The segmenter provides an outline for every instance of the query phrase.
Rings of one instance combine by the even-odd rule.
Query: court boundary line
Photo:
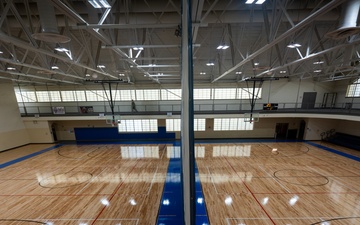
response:
[[[46,148],[37,152],[32,153],[10,161],[0,164],[0,169],[10,166],[19,162],[21,162],[30,158],[37,156],[41,154],[58,148],[62,146],[62,144],[59,144],[48,148]]]
[[[304,142],[309,144],[320,149],[336,154],[344,157],[350,159],[354,160],[358,162],[360,162],[360,157],[355,156],[347,153],[342,152],[338,150],[333,149],[329,147],[328,147],[318,144],[315,143],[310,141],[304,141]],[[354,150],[353,148],[352,150]]]

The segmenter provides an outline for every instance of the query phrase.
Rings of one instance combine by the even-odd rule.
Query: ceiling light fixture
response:
[[[12,67],[7,67],[7,70],[11,70],[12,71],[16,70],[16,68]]]
[[[105,68],[105,65],[99,65],[96,67],[101,68]]]
[[[69,52],[69,50],[63,47],[58,47],[54,49],[57,51],[60,52]]]
[[[59,52],[64,52],[72,61],[73,57],[72,59],[72,55],[71,51],[63,47],[56,47],[55,50]]]
[[[105,0],[88,0],[89,3],[95,8],[111,8],[110,4]]]
[[[260,64],[257,62],[253,64],[255,65],[253,66],[258,66]]]
[[[163,73],[157,73],[156,77],[157,76],[163,76],[165,74]]]
[[[205,65],[209,66],[213,66],[216,65],[212,62],[209,62]]]
[[[280,74],[284,74],[288,72],[286,71],[280,71]]]
[[[152,77],[157,77],[155,78],[162,77],[168,77],[177,76],[179,75],[170,74],[158,73],[156,74],[150,74],[147,76]]]
[[[239,75],[243,73],[241,71],[237,71],[235,74]]]
[[[119,73],[119,76],[125,76],[125,74],[123,73]]]
[[[229,48],[229,46],[227,45],[220,45],[216,48],[219,50],[224,50]]]
[[[200,75],[206,75],[206,72],[200,72]]]
[[[149,68],[153,67],[162,68],[167,68],[180,67],[180,65],[176,64],[159,64],[161,65],[155,64],[150,64],[146,65],[138,65],[135,67],[140,68],[147,68],[151,67]]]
[[[312,63],[315,65],[323,64],[325,62],[323,61],[317,61]]]
[[[253,4],[254,2],[256,3],[254,4],[260,5],[262,4],[267,0],[257,0],[256,2],[254,1],[256,0],[248,0],[244,3],[247,4]]]
[[[292,43],[286,46],[289,48],[296,48],[301,47],[301,45],[297,43]]]
[[[323,71],[319,69],[320,70],[314,70],[315,73],[319,73]]]
[[[52,66],[51,69],[56,70],[60,68],[57,66]]]
[[[133,50],[144,50],[144,48],[142,47],[136,46],[138,47],[133,47]]]
[[[0,54],[3,54],[2,50],[1,52],[0,50]]]
[[[259,0],[254,4],[258,4],[258,5],[262,4],[267,0]]]

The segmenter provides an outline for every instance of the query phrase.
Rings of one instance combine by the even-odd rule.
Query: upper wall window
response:
[[[349,85],[346,93],[346,97],[360,97],[360,78],[356,80],[352,83],[354,84]]]
[[[46,91],[37,91],[36,93],[37,101],[40,102],[50,102],[50,98],[48,92]]]
[[[16,92],[16,97],[18,102],[37,102],[37,100],[36,95],[34,91],[30,91],[26,92]]]
[[[17,102],[71,102],[90,101],[88,102],[98,101],[107,102],[110,98],[110,90],[99,90],[57,91],[21,91],[16,90]],[[135,100],[139,101],[160,100],[182,100],[182,89],[138,89],[136,90],[112,90],[112,99],[115,101],[128,101]],[[251,99],[253,91],[253,88],[203,88],[199,89],[194,89],[193,96],[195,100],[227,99]],[[256,97],[261,99],[261,89],[257,88],[255,90]]]
[[[194,97],[194,99],[201,100],[211,99],[211,89],[209,88],[207,89],[194,89],[193,95]]]
[[[60,92],[58,91],[37,91],[36,93],[37,101],[40,102],[61,102]]]
[[[237,95],[237,99],[252,99],[253,91],[255,96],[258,99],[262,98],[261,97],[262,89],[260,88],[255,88],[255,90],[252,89],[254,88],[238,88]]]
[[[161,99],[159,97],[159,93],[160,91],[156,89],[150,89],[148,90],[136,90],[136,100],[157,100]]]
[[[121,120],[120,124],[119,122],[118,125],[118,132],[157,132],[158,130],[157,120],[155,119],[140,119],[136,120]]]
[[[180,89],[162,89],[161,92],[161,100],[181,100],[182,92],[182,90]]]
[[[135,90],[119,90],[120,100],[125,101],[135,100]]]
[[[214,99],[236,99],[236,88],[217,88],[215,89],[214,90]]]
[[[166,119],[166,131],[181,131],[181,119]],[[205,127],[206,123],[205,119],[194,119],[194,131],[205,131]]]
[[[226,131],[245,130],[253,130],[253,123],[247,122],[244,121],[244,118],[215,118],[214,121],[214,131]]]

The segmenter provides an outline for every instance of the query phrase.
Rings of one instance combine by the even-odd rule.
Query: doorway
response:
[[[56,124],[54,122],[51,126],[51,130],[53,137],[54,142],[57,142],[56,128]]]
[[[298,138],[299,140],[303,140],[305,131],[306,124],[307,123],[303,120],[300,121],[299,131]]]
[[[314,109],[315,105],[316,98],[317,92],[304,92],[303,95],[302,103],[301,108],[304,109]]]
[[[322,108],[333,108],[335,105],[337,94],[338,93],[324,93],[323,101],[322,104]]]
[[[275,138],[278,139],[286,139],[287,137],[289,123],[278,123],[276,124],[275,133]]]

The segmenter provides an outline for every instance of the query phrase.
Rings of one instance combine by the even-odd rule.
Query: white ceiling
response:
[[[21,84],[50,85],[87,84],[86,79],[109,80],[123,79],[124,83],[139,84],[180,84],[181,55],[180,51],[181,37],[175,34],[181,22],[181,0],[107,0],[112,5],[112,9],[95,9],[85,0],[2,0],[0,6],[0,52],[0,82],[5,79]],[[271,77],[286,76],[306,79],[310,78],[319,81],[331,81],[359,77],[359,33],[356,27],[359,0],[321,0],[317,1],[307,0],[268,0],[262,5],[247,5],[244,0],[193,0],[192,4],[194,75],[195,84],[228,83],[242,82],[246,77]],[[57,43],[52,41],[38,41],[32,36],[39,33],[50,24],[59,33],[56,37],[72,39],[66,43]],[[326,34],[339,28],[344,20],[355,20],[355,26],[341,32],[347,34],[332,39]],[[69,49],[68,53],[55,51],[56,46]],[[37,2],[49,10],[40,14]],[[217,46],[222,43],[230,47],[225,50],[217,50]],[[298,48],[288,48],[289,43],[298,43],[302,46]],[[141,51],[131,49],[134,47],[143,47]],[[213,62],[215,66],[207,66],[207,62]],[[55,10],[56,17],[52,16],[51,9]],[[55,65],[59,69],[51,69]],[[99,69],[99,65],[106,66]]]

